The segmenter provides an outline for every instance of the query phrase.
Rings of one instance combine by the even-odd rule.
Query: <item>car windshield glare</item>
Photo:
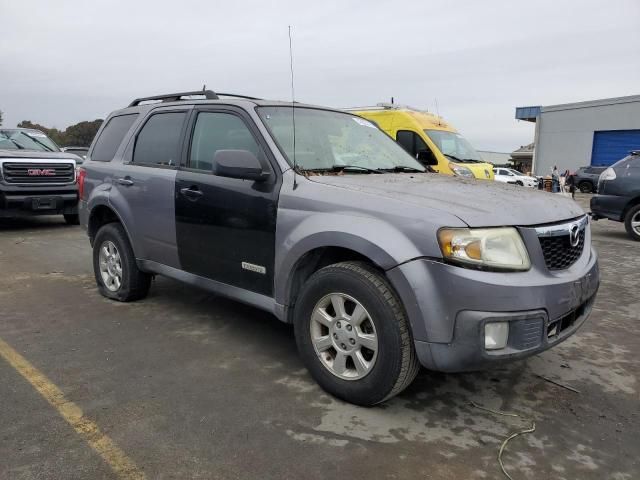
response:
[[[483,161],[481,156],[463,136],[458,133],[454,132],[439,130],[424,130],[425,132],[443,154],[455,158],[456,161],[474,163]]]
[[[35,130],[26,130],[0,129],[0,149],[41,151],[58,152],[60,151],[59,147],[42,132]]]
[[[295,113],[295,163],[300,170],[347,170],[351,173],[368,173],[387,170],[424,172],[425,168],[389,137],[368,120],[347,113],[304,107],[295,107],[295,112],[291,106],[258,107],[258,113],[290,165],[294,164],[294,138],[293,133]]]

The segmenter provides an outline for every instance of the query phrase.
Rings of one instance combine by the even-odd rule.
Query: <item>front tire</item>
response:
[[[629,209],[625,216],[624,221],[626,230],[629,235],[632,239],[636,241],[640,241],[640,205],[636,205]]]
[[[295,336],[299,352],[305,365],[319,385],[329,393],[343,400],[362,406],[372,406],[393,397],[410,385],[418,372],[419,368],[408,320],[399,299],[384,276],[365,262],[343,262],[323,268],[311,276],[299,294],[294,313]]]
[[[151,276],[139,270],[137,266],[134,253],[124,229],[120,223],[107,223],[99,229],[95,237],[93,245],[93,258],[94,272],[99,291],[104,297],[124,302],[132,301],[144,298],[147,294],[150,286]]]

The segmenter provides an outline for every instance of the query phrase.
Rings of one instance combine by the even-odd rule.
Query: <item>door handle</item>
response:
[[[125,186],[131,186],[135,183],[129,178],[126,177],[122,178],[117,178],[116,180],[118,184]]]
[[[180,193],[184,196],[191,200],[196,200],[202,196],[203,194],[200,190],[196,189],[198,188],[194,186],[193,187],[185,188],[180,189]]]

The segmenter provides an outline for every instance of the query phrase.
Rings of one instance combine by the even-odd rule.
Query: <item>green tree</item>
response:
[[[65,131],[64,134],[65,145],[72,146],[80,146],[89,147],[103,121],[100,118],[93,121],[84,121],[68,127]]]

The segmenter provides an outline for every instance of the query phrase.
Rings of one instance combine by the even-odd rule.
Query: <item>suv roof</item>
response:
[[[289,101],[267,100],[251,96],[231,93],[217,93],[211,90],[203,90],[199,91],[182,92],[144,97],[134,99],[125,109],[136,107],[152,107],[178,105],[186,103],[193,104],[227,103],[245,105],[248,103],[261,106],[290,106],[314,108],[318,109],[340,111],[326,107]],[[193,97],[204,97],[202,98],[191,98]]]

